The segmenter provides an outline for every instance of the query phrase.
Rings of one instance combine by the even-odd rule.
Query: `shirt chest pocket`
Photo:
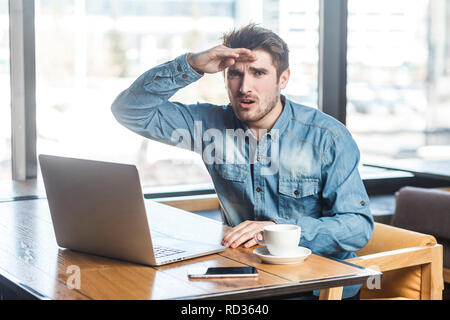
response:
[[[293,180],[280,178],[279,183],[279,214],[281,217],[290,218],[296,216],[316,216],[320,211],[322,206],[321,205],[319,190],[319,180],[312,178],[306,178]]]
[[[245,182],[248,174],[248,169],[246,165],[244,164],[215,164],[214,167],[217,172],[222,179],[230,181],[241,182]]]
[[[221,194],[226,198],[227,202],[233,203],[236,209],[237,208],[243,205],[242,204],[246,203],[246,181],[248,176],[249,170],[246,165],[236,164],[214,164],[214,169],[219,179],[216,183],[216,191]]]

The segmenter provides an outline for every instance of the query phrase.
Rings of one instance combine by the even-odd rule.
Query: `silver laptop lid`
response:
[[[57,242],[59,246],[80,251],[151,265],[155,264],[151,239],[138,172],[134,165],[120,164],[69,158],[46,155],[40,155],[39,159]]]

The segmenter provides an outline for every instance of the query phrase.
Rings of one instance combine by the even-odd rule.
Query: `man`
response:
[[[140,135],[158,141],[187,148],[200,153],[211,176],[220,201],[224,222],[233,227],[222,239],[223,245],[233,248],[240,246],[250,247],[256,244],[253,236],[267,225],[277,223],[298,224],[301,228],[301,245],[310,248],[314,253],[344,259],[356,256],[354,252],[365,246],[373,232],[373,220],[368,207],[369,200],[358,171],[359,151],[349,132],[341,123],[317,110],[294,103],[280,94],[287,84],[290,76],[287,44],[271,31],[252,24],[224,36],[223,44],[202,52],[186,54],[150,70],[142,75],[113,102],[112,111],[119,122]],[[186,105],[168,100],[178,90],[197,80],[205,74],[223,72],[230,105],[218,106],[205,103]],[[345,288],[343,297],[355,295],[359,286]]]

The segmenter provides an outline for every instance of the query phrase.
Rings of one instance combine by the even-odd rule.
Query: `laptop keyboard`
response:
[[[182,250],[171,248],[160,246],[154,246],[153,250],[154,250],[155,259],[156,258],[160,258],[176,254],[181,253],[186,251]]]

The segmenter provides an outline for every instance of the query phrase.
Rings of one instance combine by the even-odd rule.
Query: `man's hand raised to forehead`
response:
[[[233,65],[238,61],[247,61],[252,62],[256,60],[256,56],[251,50],[244,48],[229,48],[223,45],[219,45],[208,50],[202,52],[196,53],[192,53],[188,54],[187,59],[188,62],[193,69],[200,73],[216,73],[222,71],[227,68]]]

